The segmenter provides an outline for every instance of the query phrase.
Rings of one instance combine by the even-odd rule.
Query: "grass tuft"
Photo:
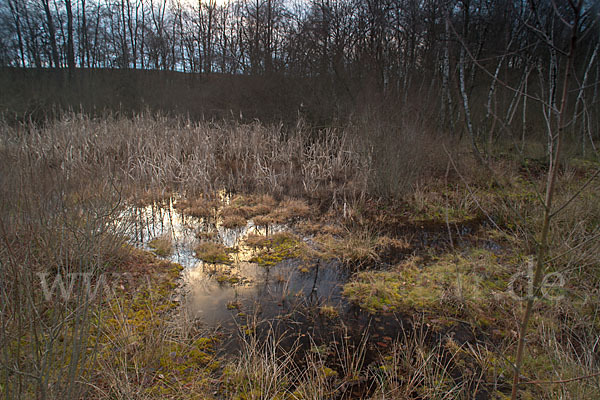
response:
[[[250,261],[266,267],[275,265],[284,260],[296,258],[310,258],[312,254],[309,248],[301,239],[290,233],[285,232],[281,232],[270,236],[263,236],[253,235],[246,239],[246,244],[251,247],[257,249],[257,253],[252,257]]]
[[[173,245],[172,240],[170,235],[162,235],[151,240],[148,245],[153,251],[157,255],[163,257],[167,257],[171,255],[173,251]]]
[[[245,217],[237,215],[229,215],[225,217],[224,218],[222,222],[222,226],[228,229],[239,229],[245,227],[247,223]]]
[[[231,264],[233,261],[230,255],[232,253],[232,249],[230,249],[219,243],[211,242],[202,242],[196,246],[194,250],[197,258],[205,262],[215,264]]]

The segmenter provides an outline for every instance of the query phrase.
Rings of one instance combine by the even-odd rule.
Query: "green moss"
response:
[[[324,366],[320,369],[320,373],[323,377],[328,378],[336,377],[338,375],[337,371],[325,366]]]
[[[102,331],[92,332],[99,350],[97,363],[113,373],[123,368],[136,368],[142,371],[156,371],[148,382],[139,388],[145,396],[152,398],[202,398],[209,383],[208,378],[220,365],[214,356],[216,339],[204,337],[192,339],[185,339],[172,334],[172,327],[169,315],[178,306],[170,299],[182,269],[180,265],[167,262],[156,258],[143,256],[144,268],[148,273],[149,283],[132,290],[126,290],[110,300],[102,309],[98,319],[104,321]]]
[[[170,263],[171,267],[171,268],[167,270],[168,277],[173,280],[178,279],[180,275],[181,271],[185,270],[183,269],[185,268],[181,265],[176,263]]]
[[[150,389],[165,395],[179,394],[174,390],[177,384],[183,384],[186,388],[195,385],[201,385],[204,377],[218,369],[220,365],[215,359],[213,347],[214,340],[210,338],[200,338],[188,344],[181,342],[171,342],[161,348],[161,355],[158,362],[159,370],[163,379]]]
[[[241,303],[238,301],[231,301],[227,303],[227,309],[230,310],[239,310],[241,306]]]
[[[223,284],[228,283],[232,285],[234,285],[240,282],[240,277],[236,275],[232,275],[230,271],[220,271],[215,275],[215,279],[218,283]]]
[[[432,221],[447,222],[453,224],[462,224],[467,223],[478,218],[479,216],[475,210],[473,210],[456,206],[449,206],[432,204],[428,204],[425,210],[418,211],[412,220],[417,223]]]
[[[258,240],[253,243],[253,246],[258,249],[256,254],[249,260],[265,267],[276,265],[283,260],[297,258],[308,258],[310,254],[308,246],[294,235],[287,233],[278,233],[269,237],[265,237],[261,240]]]
[[[220,264],[231,264],[233,261],[229,255],[234,251],[230,249],[219,243],[211,242],[201,242],[195,249],[195,254],[197,258],[201,260],[209,263]]]
[[[334,319],[338,317],[339,313],[337,309],[333,306],[328,305],[324,305],[319,308],[319,314],[325,317],[330,319]]]
[[[398,306],[402,304],[401,290],[403,285],[398,274],[393,272],[365,272],[360,273],[356,276],[354,281],[345,285],[343,291],[344,296],[357,303],[364,309],[371,313],[395,310]]]
[[[462,255],[446,255],[426,264],[417,258],[403,264],[390,271],[366,271],[358,273],[353,280],[344,286],[343,294],[371,313],[407,308],[429,311],[454,312],[466,305],[478,310],[484,309],[491,300],[493,292],[505,289],[509,278],[509,272],[507,268],[499,264],[493,254],[484,250],[478,250]]]

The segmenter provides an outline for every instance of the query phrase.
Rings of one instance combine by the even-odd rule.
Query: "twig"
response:
[[[551,214],[550,216],[553,217],[556,215],[571,203],[574,199],[578,197],[585,188],[600,174],[600,169],[598,169],[578,190],[575,194],[570,197],[566,202]]]
[[[582,246],[599,238],[600,238],[600,233],[599,233],[592,236],[563,252],[544,262],[547,264],[549,264],[554,261],[566,255]]]
[[[600,372],[599,372],[591,374],[577,377],[568,379],[553,381],[532,381],[520,382],[523,384],[538,384],[536,385],[543,384],[562,384],[571,382],[576,381],[583,380],[595,377],[600,376]]]

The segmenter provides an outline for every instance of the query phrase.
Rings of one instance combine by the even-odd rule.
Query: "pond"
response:
[[[285,333],[291,341],[305,338],[309,346],[345,339],[359,342],[366,332],[371,351],[386,346],[401,333],[404,322],[392,313],[372,316],[345,300],[341,290],[352,274],[338,260],[300,257],[285,258],[266,267],[252,260],[257,251],[245,243],[250,236],[266,236],[266,229],[256,226],[250,218],[244,226],[234,229],[225,228],[220,218],[203,218],[191,216],[179,208],[175,197],[163,203],[131,208],[129,212],[134,218],[130,233],[133,244],[148,251],[156,251],[150,246],[154,238],[167,238],[171,249],[164,258],[182,265],[184,269],[179,301],[186,314],[206,328],[218,330],[225,339],[223,349],[228,352],[237,348],[237,333],[255,329],[260,333]],[[230,264],[211,263],[200,260],[195,253],[196,246],[207,238],[233,250]],[[286,232],[293,234],[309,247],[314,247],[311,236],[303,236],[290,225],[276,224],[268,227],[268,235]]]
[[[164,258],[184,266],[182,293],[183,305],[192,316],[209,325],[229,325],[232,320],[232,310],[237,311],[242,308],[246,311],[260,310],[261,317],[269,319],[288,312],[302,301],[314,305],[327,305],[337,307],[342,303],[341,287],[348,277],[347,271],[335,260],[318,260],[284,259],[268,268],[250,261],[256,251],[245,245],[247,235],[265,235],[265,229],[255,226],[250,218],[244,227],[236,229],[224,228],[218,219],[210,221],[188,215],[176,207],[176,200],[171,199],[165,204],[157,204],[133,208],[129,211],[135,216],[130,235],[135,245],[149,251],[153,251],[150,243],[153,239],[166,236],[171,240],[172,251]],[[232,264],[210,263],[197,259],[193,248],[200,242],[199,236],[207,233],[224,246],[234,249]],[[269,226],[269,234],[292,231],[291,227],[284,225]],[[309,245],[311,238],[302,238]],[[223,279],[224,275],[234,279]]]

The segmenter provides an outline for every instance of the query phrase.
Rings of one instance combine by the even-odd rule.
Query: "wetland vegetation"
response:
[[[50,396],[70,390],[96,398],[382,398],[503,397],[510,389],[517,323],[530,280],[527,267],[532,261],[533,235],[543,214],[536,197],[546,175],[525,170],[522,160],[507,153],[488,162],[499,181],[491,181],[470,155],[450,154],[457,168],[444,168],[441,154],[437,172],[428,170],[401,199],[369,196],[372,169],[364,145],[344,131],[329,130],[327,143],[310,142],[304,130],[291,131],[283,141],[276,126],[200,123],[149,115],[96,119],[73,113],[45,125],[3,126],[3,224],[4,356],[3,390]],[[566,392],[573,398],[594,398],[599,393],[595,378],[583,381],[568,379],[595,374],[597,365],[599,256],[597,236],[600,217],[600,187],[593,177],[599,161],[574,157],[561,163],[557,196],[564,203],[577,194],[551,228],[551,277],[544,281],[547,295],[536,306],[521,374],[530,382],[566,381],[560,384],[531,383],[522,389],[523,396],[550,398]],[[43,297],[41,273],[46,275],[52,298]],[[101,288],[93,299],[88,288]],[[77,280],[88,273],[88,285]],[[71,283],[69,299],[62,298]],[[338,183],[336,173],[348,178]]]
[[[0,399],[215,399],[255,400],[384,399],[600,399],[600,25],[597,3],[586,1],[469,1],[339,0],[292,3],[276,0],[184,3],[168,0],[55,1],[8,0],[0,3]]]

